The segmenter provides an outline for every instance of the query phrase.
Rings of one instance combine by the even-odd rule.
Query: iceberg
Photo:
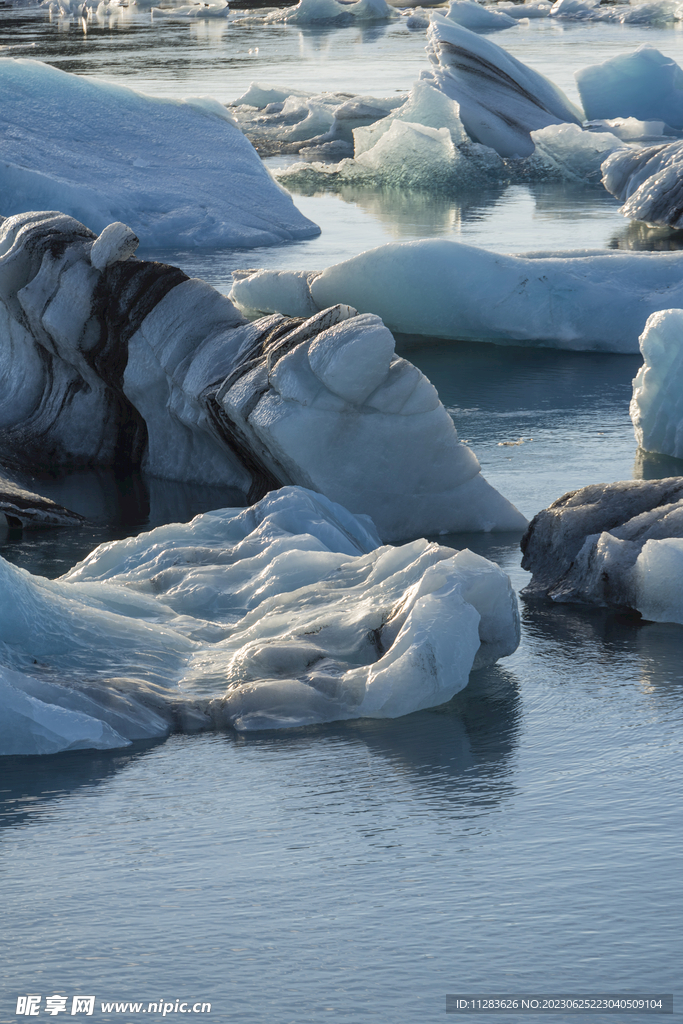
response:
[[[587,120],[633,117],[643,121],[661,120],[673,128],[683,128],[683,71],[675,61],[649,45],[643,45],[630,54],[620,55],[597,65],[588,66],[574,73]]]
[[[428,33],[428,54],[433,66],[432,72],[424,72],[422,76],[458,103],[463,124],[472,139],[493,149],[504,157],[526,157],[535,149],[529,133],[553,124],[568,123],[581,124],[582,114],[553,83],[528,67],[491,41],[434,13]]]
[[[547,597],[558,603],[584,603],[604,607],[638,611],[645,619],[661,622],[683,622],[683,477],[649,481],[632,481],[593,485],[565,494],[533,519],[522,541],[523,558],[522,567],[533,573],[532,581],[522,593],[526,598]]]
[[[328,153],[334,145],[339,157],[353,155],[353,133],[355,129],[375,123],[405,102],[405,96],[381,98],[344,93],[326,93],[315,94],[277,89],[252,82],[246,93],[231,104],[230,109],[239,126],[262,156],[267,156],[277,153],[293,153],[312,147],[327,146]]]
[[[326,25],[338,27],[344,27],[358,23],[364,23],[393,20],[399,17],[398,12],[384,0],[300,0],[295,6],[274,10],[262,17],[247,16],[236,20],[235,25],[251,24],[258,22],[269,24],[280,23],[299,25]]]
[[[610,132],[585,131],[576,124],[561,124],[530,132],[533,154],[521,160],[503,160],[495,150],[470,140],[460,117],[459,105],[428,81],[417,81],[407,99],[401,106],[367,126],[353,128],[353,159],[346,158],[335,164],[308,161],[320,151],[312,148],[299,150],[306,162],[295,163],[275,175],[293,191],[309,188],[341,189],[345,184],[380,185],[433,192],[451,192],[455,190],[480,190],[483,182],[493,183],[536,180],[595,181],[600,180],[601,166],[607,155],[623,148],[623,140]]]
[[[27,490],[6,475],[0,473],[0,526],[4,524],[12,529],[51,526],[81,526],[85,521],[84,517],[56,503],[48,498]]]
[[[628,149],[613,153],[602,163],[602,179],[604,187],[624,203],[620,212],[625,216],[636,220],[678,228],[683,227],[683,142],[677,141],[636,149]]]
[[[486,7],[474,0],[450,0],[448,11],[444,16],[458,25],[475,32],[481,32],[502,30],[518,26],[518,21],[496,7]]]
[[[212,98],[177,101],[143,96],[126,87],[88,80],[31,59],[0,58],[0,132],[3,138],[3,155],[0,167],[0,216],[53,208],[67,212],[98,233],[114,220],[128,223],[146,247],[251,247],[316,236],[320,230],[296,209],[290,196],[273,180],[225,107]]]
[[[646,452],[654,452],[683,459],[683,309],[668,309],[652,314],[639,341],[644,362],[633,382],[633,395],[630,407],[630,413],[639,447]]]
[[[433,386],[413,365],[395,355],[393,337],[377,316],[362,316],[344,303],[293,318],[277,314],[249,324],[226,297],[173,267],[132,257],[137,238],[124,224],[112,224],[98,237],[70,217],[54,213],[31,213],[9,218],[0,225],[0,341],[5,372],[0,380],[0,454],[5,464],[34,471],[64,472],[79,466],[106,466],[126,472],[138,468],[151,477],[241,488],[251,502],[283,484],[299,484],[323,493],[354,511],[371,515],[385,540],[445,532],[523,529],[526,524],[521,514],[482,478],[476,456],[462,443]],[[306,282],[297,278],[303,300]]]
[[[392,331],[446,339],[622,353],[638,353],[638,338],[650,313],[679,302],[683,307],[683,253],[586,250],[505,255],[446,239],[431,239],[383,245],[319,272],[254,271],[236,275],[230,297],[239,307],[264,313],[277,310],[291,316],[309,315],[334,303],[347,303],[363,313],[376,313]]]
[[[446,702],[467,684],[470,671],[512,653],[520,642],[517,603],[508,578],[496,565],[467,550],[458,552],[421,539],[399,547],[383,546],[370,519],[352,514],[320,495],[298,487],[284,487],[248,509],[223,509],[199,516],[187,524],[170,524],[127,540],[103,544],[57,581],[35,576],[0,559],[0,591],[4,612],[0,624],[0,754],[30,754],[85,747],[105,749],[178,730],[190,731],[231,726],[239,730],[282,728],[362,717],[392,718]]]
[[[541,0],[527,0],[523,3],[508,2],[508,0],[503,0],[503,2],[497,3],[495,9],[516,20],[545,18],[549,16],[552,5]]]
[[[163,18],[178,19],[185,19],[226,18],[230,13],[229,5],[227,0],[217,0],[213,3],[194,3],[169,9],[153,6],[151,9],[153,14]]]

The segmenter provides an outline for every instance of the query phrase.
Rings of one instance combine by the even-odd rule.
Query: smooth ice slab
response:
[[[241,307],[266,312],[276,309],[292,316],[305,315],[336,302],[348,303],[361,312],[376,313],[394,331],[438,338],[609,352],[639,352],[638,338],[650,313],[678,302],[683,306],[683,253],[637,253],[580,250],[561,253],[534,253],[518,256],[503,255],[450,240],[434,239],[384,245],[317,273],[256,271],[236,279],[230,297]]]
[[[0,58],[0,133],[4,139],[0,167],[0,215],[6,216],[30,210],[59,209],[77,218],[98,234],[112,221],[124,221],[147,247],[251,247],[316,236],[320,230],[296,209],[290,196],[272,179],[224,106],[209,98],[171,100],[147,97],[127,88],[72,75],[33,60]]]
[[[559,603],[586,603],[606,607],[637,610],[648,620],[683,623],[683,477],[651,481],[634,481],[592,485],[564,495],[533,518],[522,542],[522,567],[533,573],[532,581],[523,593],[527,597],[548,597]]]
[[[633,395],[630,407],[630,413],[639,447],[648,452],[655,452],[683,459],[683,309],[670,309],[652,314],[639,341],[644,362],[633,382]]]
[[[532,131],[563,122],[581,124],[581,113],[553,83],[521,62],[489,39],[476,34],[435,13],[428,34],[428,53],[434,67],[423,76],[460,105],[460,116],[472,140],[492,148],[505,157],[526,157],[534,151],[534,145],[529,135]]]
[[[588,66],[574,73],[586,116],[589,120],[622,117],[634,117],[641,120],[661,120],[673,128],[683,128],[683,71],[676,62],[651,46],[643,45],[633,53],[620,55],[597,65]]]
[[[0,559],[0,596],[6,612],[0,620],[0,753],[50,753],[62,748],[123,746],[133,738],[163,735],[174,728],[197,729],[231,725],[239,729],[282,728],[342,719],[396,717],[447,701],[467,684],[470,671],[513,652],[519,641],[518,607],[508,577],[494,564],[467,550],[458,553],[422,539],[399,547],[382,546],[371,521],[302,488],[287,487],[247,509],[226,509],[199,516],[187,525],[171,524],[127,540],[103,545],[58,581],[36,577]]]
[[[0,456],[14,465],[53,472],[98,465],[186,482],[237,486],[253,501],[283,484],[301,483],[358,512],[372,515],[385,540],[464,530],[516,530],[527,525],[521,514],[482,478],[476,456],[462,443],[433,386],[413,365],[395,355],[393,336],[376,316],[362,316],[344,303],[319,311],[307,297],[305,280],[296,279],[306,311],[300,320],[277,314],[248,324],[229,300],[200,280],[190,280],[177,268],[129,257],[131,237],[124,225],[111,225],[97,239],[81,224],[60,214],[34,213],[7,219],[0,227],[0,347],[5,371],[0,380]]]
[[[679,228],[683,227],[683,142],[677,141],[643,148],[622,150],[609,156],[602,165],[602,182],[608,190],[624,203],[620,211],[624,216],[637,220]]]

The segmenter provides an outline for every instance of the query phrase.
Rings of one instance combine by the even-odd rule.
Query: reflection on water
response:
[[[638,251],[678,251],[683,249],[683,231],[661,226],[651,225],[638,221],[631,221],[611,237],[608,244],[611,249]]]
[[[683,461],[668,455],[657,453],[647,452],[639,448],[636,452],[633,470],[633,479],[653,480],[662,478],[683,476]]]
[[[389,771],[413,788],[414,796],[426,798],[432,806],[436,798],[455,809],[490,807],[512,792],[506,761],[514,749],[518,727],[520,698],[515,676],[499,666],[474,672],[470,685],[446,705],[397,720],[360,720],[281,732],[254,734],[225,733],[223,741],[238,749],[251,750],[276,761],[299,756],[306,761],[315,761],[316,751],[331,744],[346,750],[352,762],[385,762],[382,771]],[[158,747],[158,742],[136,743],[130,751],[77,751],[46,757],[12,757],[3,759],[0,789],[0,829],[30,823],[40,826],[42,810],[57,800],[68,814],[64,799],[105,784]],[[206,739],[194,736],[194,743],[204,744]]]
[[[132,749],[109,751],[80,750],[51,756],[17,757],[3,758],[0,786],[0,829],[24,825],[29,822],[37,823],[36,819],[47,806],[85,788],[90,790],[105,784],[114,776],[158,744],[147,742],[137,742]]]
[[[20,484],[84,516],[87,522],[79,528],[37,528],[24,531],[0,527],[0,555],[9,561],[36,574],[52,577],[61,575],[99,544],[129,536],[168,522],[187,522],[198,514],[217,508],[245,506],[245,496],[234,487],[221,487],[146,478],[139,474],[120,476],[109,470],[96,469],[75,472],[59,479],[15,475]]]

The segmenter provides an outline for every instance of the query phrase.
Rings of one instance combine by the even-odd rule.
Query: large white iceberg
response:
[[[240,730],[287,727],[362,717],[396,717],[445,702],[467,684],[470,671],[513,652],[519,641],[518,610],[509,579],[496,565],[467,550],[458,553],[422,539],[399,547],[382,546],[372,523],[309,491],[287,486],[248,509],[226,509],[199,516],[187,525],[171,524],[134,538],[102,545],[58,581],[34,576],[0,558],[0,754],[50,753],[60,749],[124,746],[132,739],[162,735],[176,728],[191,730],[231,725]]]
[[[112,221],[123,221],[131,226],[146,247],[251,247],[316,236],[320,230],[296,209],[289,194],[276,184],[224,106],[209,98],[170,100],[144,96],[130,89],[73,75],[34,60],[0,58],[0,134],[3,140],[0,168],[0,215],[6,216],[30,210],[59,209],[80,220],[97,234]]]
[[[683,71],[676,62],[651,46],[643,45],[632,53],[617,56],[597,65],[588,66],[574,73],[586,116],[589,120],[622,117],[634,117],[643,121],[660,119],[673,128],[683,128]]]
[[[532,153],[534,148],[530,135],[532,131],[563,122],[581,124],[582,114],[553,83],[515,58],[492,41],[466,29],[435,13],[428,32],[428,54],[434,68],[423,76],[459,104],[461,120],[472,139],[492,148],[504,157],[524,157]]]
[[[602,164],[602,179],[604,187],[624,203],[620,211],[624,216],[652,224],[661,224],[676,228],[683,227],[683,142],[677,141],[636,149],[628,149],[612,153]]]
[[[4,371],[0,381],[0,456],[5,463],[29,469],[55,471],[97,464],[180,481],[240,487],[252,501],[282,484],[298,483],[326,494],[352,511],[371,514],[385,540],[453,531],[521,529],[526,522],[519,512],[483,479],[476,456],[462,443],[433,386],[413,365],[395,355],[393,336],[376,316],[361,316],[344,304],[295,319],[277,314],[248,324],[228,299],[200,280],[190,280],[177,268],[132,258],[137,239],[124,224],[109,225],[98,238],[73,219],[59,214],[33,213],[10,218],[0,225],[0,342]],[[294,276],[303,297],[305,282]]]
[[[644,618],[654,621],[683,623],[683,477],[659,480],[592,485],[564,495],[533,519],[522,541],[523,558],[522,567],[533,573],[532,580],[523,593],[527,598],[548,597],[559,603],[585,603],[606,607],[639,611]]]
[[[668,309],[653,314],[648,320],[640,340],[640,345],[644,361],[634,381],[630,413],[639,447],[648,452],[655,452],[683,459],[683,309]]]
[[[292,316],[308,315],[333,303],[345,302],[362,312],[377,314],[394,331],[438,338],[609,352],[638,353],[638,338],[650,313],[678,302],[683,307],[683,253],[634,253],[603,250],[533,253],[514,256],[500,254],[447,239],[433,239],[383,245],[319,272],[252,271],[236,277],[231,293],[232,300],[248,310],[267,312],[277,310]]]

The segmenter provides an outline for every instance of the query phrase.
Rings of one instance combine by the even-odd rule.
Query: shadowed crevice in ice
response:
[[[0,385],[0,453],[5,464],[33,471],[69,472],[75,467],[100,466],[201,485],[238,487],[253,502],[278,485],[298,483],[323,493],[356,512],[371,514],[385,540],[450,531],[524,529],[525,519],[483,479],[475,454],[459,442],[454,425],[431,384],[413,365],[395,355],[393,337],[376,316],[361,316],[341,302],[321,311],[312,307],[294,317],[276,314],[249,324],[225,297],[200,280],[190,280],[176,268],[131,258],[132,233],[121,224],[109,226],[97,240],[86,228],[61,214],[31,213],[7,219],[0,226],[0,325],[6,373]]]
[[[449,240],[431,239],[383,245],[321,271],[253,271],[236,274],[230,297],[242,308],[262,312],[277,310],[292,316],[308,314],[337,302],[347,303],[361,312],[375,313],[395,332],[447,339],[622,353],[638,353],[638,339],[651,312],[683,302],[683,254],[677,252],[641,253],[601,250],[582,250],[505,255]]]
[[[564,495],[533,518],[521,543],[523,554],[522,567],[533,573],[533,579],[523,592],[526,598],[547,597],[559,603],[584,603],[640,612],[646,620],[683,623],[683,588],[680,583],[683,564],[683,477],[651,481],[630,481],[611,484],[596,484]]]
[[[485,666],[514,651],[519,641],[518,607],[507,576],[491,562],[466,550],[458,553],[422,539],[399,547],[382,546],[371,521],[301,488],[283,488],[251,508],[210,512],[185,525],[171,524],[131,539],[104,544],[62,578],[52,581],[29,574],[0,559],[0,596],[5,612],[0,623],[0,750],[6,754],[48,753],[83,747],[109,748],[178,730],[188,731],[232,725],[239,729],[278,728],[361,717],[395,717],[445,702],[466,685],[472,668]]]
[[[126,221],[144,245],[154,247],[251,247],[316,236],[320,230],[297,210],[288,194],[276,185],[224,106],[209,98],[170,100],[148,97],[122,86],[89,80],[29,59],[0,58],[0,132],[3,138],[3,159],[0,168],[0,216],[34,210],[59,209],[77,218],[99,233],[111,222]]]

